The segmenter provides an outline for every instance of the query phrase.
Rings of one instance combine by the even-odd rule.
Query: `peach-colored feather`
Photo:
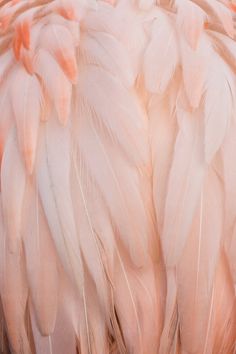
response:
[[[236,82],[235,1],[215,0],[0,0],[0,295],[0,353],[24,354],[235,354],[236,332],[236,171],[235,167],[236,155]]]

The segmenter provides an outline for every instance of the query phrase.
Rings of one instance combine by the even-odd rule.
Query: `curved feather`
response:
[[[176,5],[178,10],[177,15],[177,24],[183,33],[188,43],[194,51],[197,47],[204,28],[204,23],[206,19],[206,14],[201,8],[190,1],[181,1],[177,0]]]
[[[73,39],[69,30],[64,26],[54,23],[44,26],[41,32],[40,44],[39,44],[42,49],[45,49],[51,53],[60,66],[63,71],[68,78],[72,83],[76,83],[78,74],[77,71],[77,63],[75,55],[75,49]]]
[[[165,258],[167,267],[176,266],[182,254],[185,243],[193,218],[199,198],[205,170],[206,166],[203,153],[203,122],[200,121],[201,117],[201,113],[197,115],[195,119],[191,118],[187,112],[179,111],[178,113],[180,128],[176,141],[174,155],[169,177],[165,208],[165,213],[162,239]]]
[[[144,70],[145,80],[146,86],[149,91],[154,93],[157,92],[161,93],[165,91],[170,81],[173,77],[177,66],[179,61],[179,56],[175,30],[169,18],[163,13],[160,10],[157,16],[152,25],[152,29],[151,40],[146,50],[144,61]]]
[[[45,86],[50,99],[52,104],[56,109],[59,121],[63,124],[66,124],[68,120],[70,112],[71,102],[72,88],[70,83],[57,63],[49,53],[42,49],[40,49],[37,54],[37,57],[35,63],[35,71],[41,78]]]
[[[22,152],[23,153],[27,169],[29,173],[32,173],[34,165],[37,142],[39,123],[41,111],[41,92],[40,88],[39,83],[36,77],[29,75],[23,68],[19,68],[14,75],[15,84],[12,86],[11,95],[11,101],[16,122],[18,137]],[[32,95],[30,98],[30,94]]]
[[[39,190],[39,194],[45,211],[52,236],[61,260],[68,273],[78,286],[79,291],[82,291],[83,285],[83,270],[82,261],[76,229],[69,184],[70,180],[70,140],[68,135],[68,131],[58,124],[55,119],[51,119],[44,128],[44,132],[40,148],[37,170],[37,181]],[[64,165],[62,169],[61,165],[61,161]],[[53,149],[55,145],[58,149]]]
[[[222,0],[157,0],[80,1],[76,0],[1,0],[0,5],[0,119],[1,189],[0,202],[2,209],[0,220],[0,290],[6,330],[13,353],[76,354],[135,353],[139,354],[174,353],[232,353],[235,340],[235,195],[234,146],[235,94],[235,51],[233,6]]]

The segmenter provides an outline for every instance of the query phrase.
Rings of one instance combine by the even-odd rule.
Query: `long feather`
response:
[[[17,253],[10,251],[7,243],[7,231],[4,227],[2,208],[1,206],[1,220],[0,224],[1,228],[1,236],[0,240],[1,244],[1,270],[0,274],[1,290],[1,297],[5,319],[6,321],[7,331],[11,346],[15,353],[19,354],[23,352],[29,354],[31,353],[25,325],[25,317],[26,305],[28,293],[24,262],[22,255],[22,248],[19,247]]]
[[[198,108],[204,93],[207,77],[206,77],[208,72],[211,61],[211,46],[206,37],[202,36],[199,40],[198,47],[194,50],[188,45],[184,39],[180,38],[181,57],[182,61],[183,79],[185,90],[190,104],[193,109]]]
[[[22,237],[21,233],[22,219],[22,210],[25,191],[26,179],[26,175],[22,159],[20,155],[18,146],[17,145],[16,133],[14,129],[12,129],[11,134],[8,138],[5,150],[4,151],[3,159],[1,169],[1,189],[2,193],[1,197],[4,219],[7,235],[6,242],[7,240],[6,247],[12,252],[17,254],[20,247]]]
[[[176,141],[175,150],[169,178],[165,209],[165,214],[162,239],[165,258],[167,267],[176,266],[180,259],[193,218],[200,195],[206,164],[205,166],[203,151],[203,122],[201,122],[201,113],[197,115],[195,119],[191,118],[187,112],[182,111],[178,112],[180,128]]]
[[[210,170],[202,189],[201,196],[198,209],[188,241],[178,268],[177,278],[179,291],[178,292],[178,302],[181,327],[181,339],[183,347],[186,351],[204,352],[205,343],[210,341],[210,336],[206,341],[207,328],[212,325],[209,311],[213,288],[216,269],[218,261],[222,237],[223,223],[223,190],[216,173]],[[187,330],[190,322],[192,323],[192,327],[191,332]],[[214,223],[208,222],[215,219]],[[188,308],[188,313],[184,310]]]
[[[40,116],[41,92],[38,80],[35,76],[30,76],[24,69],[20,68],[16,71],[15,84],[12,88],[11,97],[11,101],[16,122],[18,137],[19,141],[24,157],[27,169],[29,173],[32,173],[34,165],[35,157],[35,152],[37,144],[37,140]],[[30,98],[30,94],[32,95]]]
[[[28,280],[31,291],[31,298],[37,324],[42,335],[47,336],[52,334],[55,328],[55,324],[57,315],[58,297],[58,276],[58,263],[55,250],[45,216],[43,213],[42,208],[37,189],[28,180],[24,211],[25,212],[23,229],[25,234],[24,241],[26,260],[26,264]]]
[[[37,57],[35,61],[35,71],[41,78],[46,88],[48,94],[51,101],[51,105],[55,107],[57,112],[59,121],[63,124],[67,123],[69,117],[71,105],[71,100],[72,90],[71,85],[67,78],[64,74],[60,67],[50,54],[46,50],[40,49],[37,54]]]
[[[215,56],[215,58],[208,73],[208,77],[206,83],[205,106],[205,157],[207,162],[210,162],[212,158],[223,142],[231,121],[233,112],[233,103],[234,89],[235,85],[232,79],[231,73],[224,63]]]
[[[51,53],[58,63],[68,78],[72,83],[76,83],[78,75],[77,70],[77,64],[73,39],[69,30],[64,26],[56,24],[50,24],[45,26],[41,32],[41,36],[39,45],[43,49],[45,49]]]
[[[83,269],[81,256],[75,223],[69,183],[70,179],[70,143],[68,131],[59,125],[55,119],[51,119],[44,128],[43,137],[41,141],[37,171],[37,178],[39,190],[39,194],[45,211],[52,236],[61,260],[67,272],[76,283],[80,292],[83,290]],[[60,166],[63,161],[63,168]],[[57,149],[52,148],[57,145]]]
[[[181,1],[177,0],[176,3],[178,11],[177,14],[177,24],[182,31],[188,43],[194,51],[198,46],[198,44],[203,31],[205,19],[206,19],[206,15],[204,11],[200,7],[195,5],[192,1]]]
[[[144,61],[144,69],[145,81],[147,89],[151,92],[157,92],[161,93],[165,91],[175,72],[177,66],[179,62],[179,56],[175,30],[173,25],[168,17],[163,12],[159,11],[156,18],[153,23],[152,26],[151,40],[146,50]]]

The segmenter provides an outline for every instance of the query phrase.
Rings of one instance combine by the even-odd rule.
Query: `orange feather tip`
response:
[[[231,11],[236,12],[236,4],[232,3],[230,3],[229,6],[230,10],[233,10]]]
[[[62,126],[66,126],[69,118],[70,112],[70,106],[67,101],[65,102],[62,98],[61,101],[58,107],[57,114],[58,112],[58,119]]]
[[[11,6],[13,6],[19,3],[21,1],[19,0],[12,0],[11,2]]]
[[[21,60],[20,59],[22,45],[22,41],[20,36],[17,33],[15,37],[13,40],[13,49],[14,55],[17,61]]]
[[[25,68],[28,73],[28,74],[33,75],[34,73],[34,71],[32,59],[29,55],[25,54],[24,54],[22,58],[22,62]]]
[[[102,0],[105,2],[111,5],[111,6],[115,6],[117,1],[115,0]]]
[[[29,50],[30,48],[30,25],[28,21],[25,21],[21,23],[20,28],[20,32],[22,40],[23,45],[25,48],[25,49]]]
[[[28,173],[28,174],[32,175],[34,167],[35,154],[35,150],[31,148],[27,148],[29,149],[24,149],[24,151],[23,151],[25,163],[26,169]]]
[[[75,20],[76,18],[75,12],[73,8],[69,7],[68,8],[62,7],[58,7],[56,11],[57,11],[57,13],[63,17],[68,20]]]
[[[56,57],[57,59],[59,64],[66,75],[70,81],[74,84],[78,83],[77,82],[78,73],[76,60],[75,57],[69,56],[69,55],[67,56],[63,51],[59,51],[56,53]]]
[[[15,36],[13,40],[13,49],[16,60],[18,61],[20,60],[22,47],[23,47],[27,50],[31,49],[30,48],[30,26],[27,20],[17,26],[15,30]],[[24,62],[27,71],[32,73],[32,70],[28,70],[30,69],[29,60],[25,59]],[[28,63],[25,62],[28,61]]]
[[[2,32],[6,31],[8,28],[10,24],[12,17],[12,16],[10,13],[9,15],[5,15],[0,18],[0,27]]]

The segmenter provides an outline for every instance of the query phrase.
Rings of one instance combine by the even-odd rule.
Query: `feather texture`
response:
[[[236,237],[235,134],[235,63],[236,53],[233,2],[220,0],[88,0],[0,0],[0,286],[1,352],[20,354],[180,354],[234,354],[236,341],[235,292],[236,271],[235,254]]]

